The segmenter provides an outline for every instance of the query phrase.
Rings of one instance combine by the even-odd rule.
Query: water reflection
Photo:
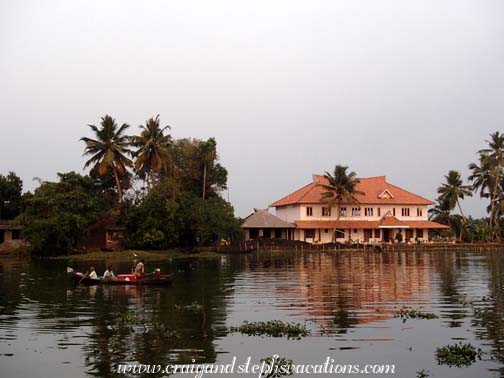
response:
[[[88,376],[110,377],[118,363],[140,363],[157,364],[225,361],[229,354],[262,357],[284,349],[288,351],[287,357],[299,362],[338,350],[350,359],[375,359],[395,358],[405,375],[414,376],[416,370],[424,368],[444,376],[504,375],[501,367],[504,362],[503,342],[504,338],[503,258],[499,253],[483,254],[455,252],[443,253],[368,253],[268,253],[228,256],[211,259],[170,261],[156,264],[165,272],[173,272],[176,278],[172,288],[113,286],[84,287],[67,283],[64,263],[10,260],[0,260],[0,376],[7,377],[32,374],[36,370],[42,375],[83,377]],[[252,338],[227,333],[227,327],[241,324],[245,320],[272,320],[307,322],[312,331],[312,336],[300,342]],[[455,342],[465,340],[481,345],[489,354],[486,359],[470,368],[455,370],[436,366],[433,356],[436,347]],[[404,305],[440,315],[439,319],[402,322],[392,317]],[[131,263],[115,265],[115,271],[129,271]],[[105,262],[94,264],[99,272],[105,270]],[[197,311],[182,310],[196,304]],[[414,350],[416,363],[410,358]]]

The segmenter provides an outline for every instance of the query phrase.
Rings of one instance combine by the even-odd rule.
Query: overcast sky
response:
[[[449,169],[458,169],[467,178],[468,166],[491,132],[504,129],[504,2],[496,0],[294,1],[224,1],[32,0],[0,0],[0,173],[17,172],[30,190],[36,187],[35,176],[54,181],[57,172],[82,171],[83,164],[81,136],[90,135],[86,124],[98,124],[102,115],[109,114],[136,127],[150,117],[160,113],[162,125],[171,124],[173,137],[216,138],[222,163],[229,171],[230,198],[238,216],[245,216],[255,207],[263,207],[311,181],[311,174],[331,170],[336,163],[348,165],[362,177],[384,175],[393,183],[432,199],[436,197],[436,188]],[[482,216],[486,204],[476,198],[462,204],[470,215]]]

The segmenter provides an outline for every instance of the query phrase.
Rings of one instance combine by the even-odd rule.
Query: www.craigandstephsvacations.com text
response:
[[[165,365],[143,364],[121,364],[117,366],[116,372],[120,374],[136,375],[155,374],[187,374],[195,378],[201,378],[206,375],[217,374],[250,374],[258,377],[285,376],[293,374],[318,374],[322,375],[337,374],[396,374],[396,366],[393,364],[345,364],[337,363],[336,360],[330,357],[326,357],[324,362],[318,363],[295,364],[290,361],[279,359],[279,356],[275,355],[258,363],[253,363],[251,356],[241,363],[237,363],[237,357],[233,357],[232,361],[228,364],[196,364],[194,359],[192,364],[169,364]]]

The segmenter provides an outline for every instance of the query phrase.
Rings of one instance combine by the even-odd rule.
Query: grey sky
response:
[[[0,173],[16,170],[29,190],[34,188],[33,176],[54,180],[56,171],[83,170],[82,145],[77,139],[89,133],[86,124],[95,123],[106,113],[135,127],[160,112],[162,124],[171,124],[173,137],[216,137],[222,162],[229,170],[230,199],[240,217],[246,215],[255,207],[263,207],[310,181],[312,174],[331,169],[336,163],[347,164],[361,176],[387,175],[389,181],[432,199],[438,185],[449,169],[458,169],[467,177],[467,167],[490,133],[504,127],[504,5],[503,1],[467,0],[271,1],[98,1],[0,0]],[[468,213],[481,217],[485,204],[476,198],[463,203]]]

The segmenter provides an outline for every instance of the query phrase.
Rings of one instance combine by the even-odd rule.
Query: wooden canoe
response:
[[[116,279],[110,279],[105,280],[100,278],[98,279],[93,279],[89,277],[84,277],[74,272],[70,272],[72,273],[68,273],[70,280],[74,282],[86,285],[136,285],[140,286],[141,285],[164,286],[171,285],[173,280],[173,275],[160,275],[148,274],[141,278],[132,278],[131,275],[118,275]]]

